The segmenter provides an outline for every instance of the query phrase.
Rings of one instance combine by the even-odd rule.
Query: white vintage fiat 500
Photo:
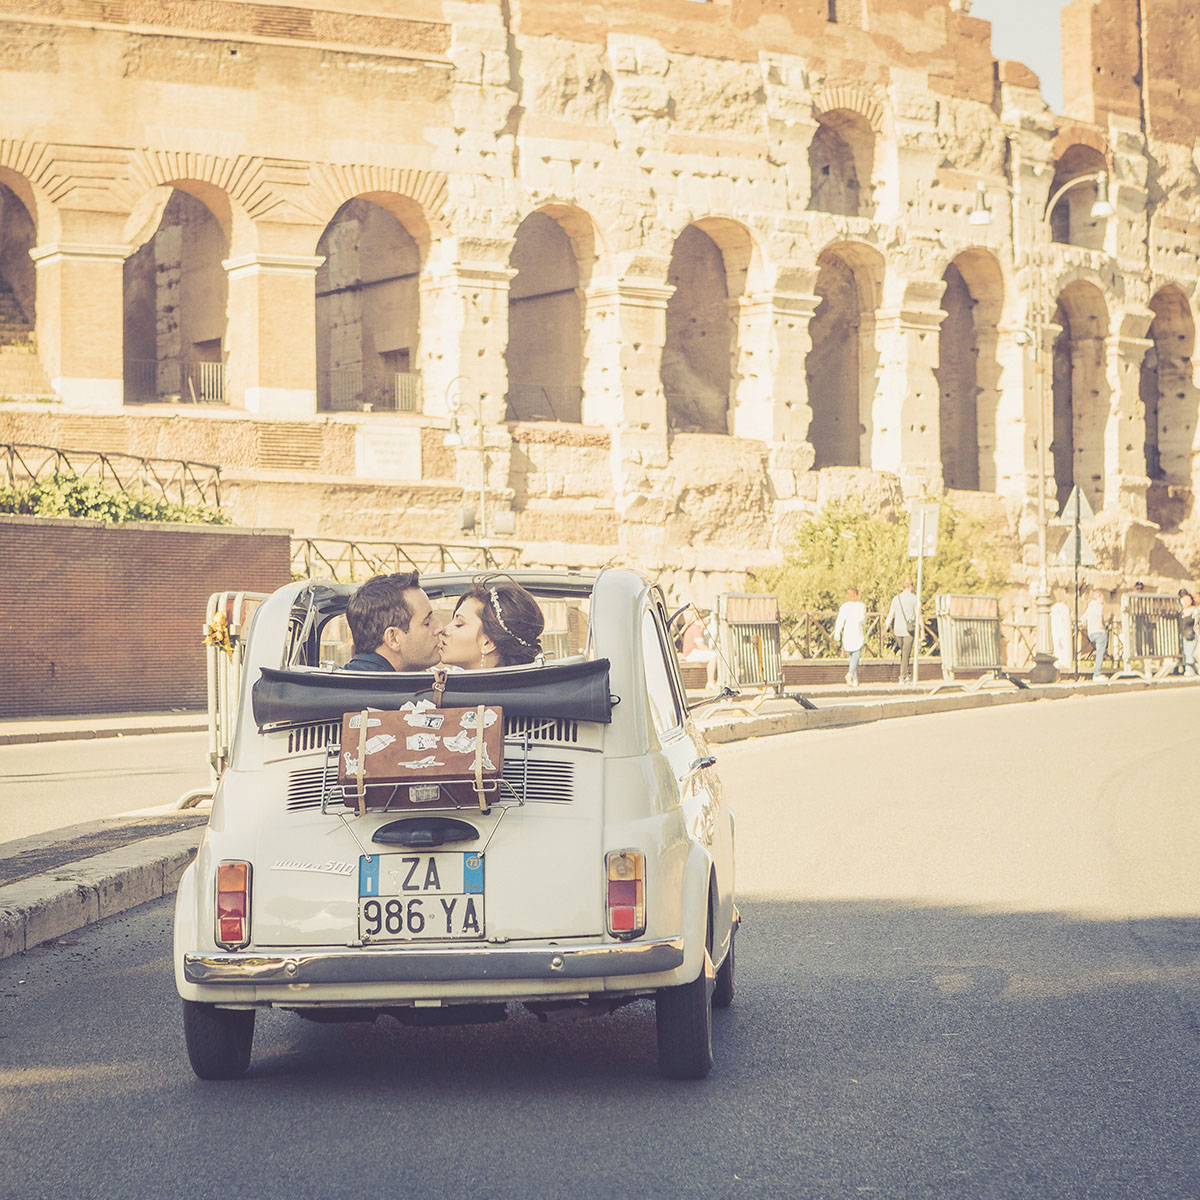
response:
[[[712,1066],[712,1006],[728,1006],[734,990],[734,826],[711,755],[689,712],[659,588],[629,569],[593,573],[517,571],[512,576],[534,594],[547,617],[545,665],[450,673],[357,672],[338,669],[349,653],[344,613],[354,586],[313,580],[286,586],[261,603],[250,628],[230,759],[216,787],[210,825],[177,893],[173,957],[190,1062],[200,1078],[235,1078],[249,1067],[256,1009],[272,1006],[318,1020],[364,1020],[383,1013],[414,1025],[502,1020],[511,1002],[543,1016],[565,1009],[602,1014],[640,998],[655,1000],[659,1070],[673,1078],[704,1078]],[[402,745],[436,750],[373,775],[358,764],[397,738]],[[473,579],[460,573],[421,579],[436,608],[449,609]],[[459,766],[448,765],[447,746],[464,750]],[[492,725],[493,752],[485,751],[484,728]]]

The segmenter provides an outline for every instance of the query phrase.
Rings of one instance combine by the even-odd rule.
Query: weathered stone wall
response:
[[[850,486],[879,504],[955,486],[994,494],[1033,555],[1039,479],[1052,498],[1078,482],[1116,528],[1152,537],[1147,508],[1171,521],[1179,558],[1189,564],[1199,406],[1193,340],[1200,274],[1200,95],[1188,65],[1198,17],[1189,0],[1078,0],[1064,13],[1068,118],[1047,109],[1027,68],[991,59],[988,28],[962,0],[618,0],[582,6],[574,0],[426,0],[404,5],[341,0],[283,5],[145,0],[90,6],[86,25],[72,4],[0,0],[0,183],[5,204],[0,247],[35,235],[37,349],[55,390],[54,409],[0,408],[2,439],[93,447],[79,421],[132,452],[217,461],[229,469],[246,516],[273,521],[290,510],[302,532],[416,539],[451,535],[484,480],[492,525],[509,512],[533,558],[596,562],[622,557],[654,570],[716,577],[774,560],[798,519]],[[153,317],[155,355],[219,355],[221,405],[132,407],[129,383]],[[384,412],[397,374],[412,375],[416,412]],[[1094,214],[1107,181],[1113,216]],[[453,416],[461,444],[442,444]]]

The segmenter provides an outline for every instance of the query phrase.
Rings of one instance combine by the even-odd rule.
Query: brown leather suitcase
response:
[[[440,807],[478,807],[485,810],[498,797],[503,763],[503,709],[494,705],[440,708],[425,703],[407,704],[398,711],[371,709],[343,714],[338,773],[347,806],[360,809],[426,809]],[[482,741],[477,735],[482,723]]]

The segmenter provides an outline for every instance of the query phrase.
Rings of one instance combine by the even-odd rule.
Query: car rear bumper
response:
[[[217,985],[420,983],[556,980],[650,975],[677,969],[684,963],[684,939],[680,937],[649,942],[529,947],[491,946],[383,949],[373,948],[301,951],[293,953],[265,954],[256,952],[188,953],[183,955],[183,976],[190,984]]]

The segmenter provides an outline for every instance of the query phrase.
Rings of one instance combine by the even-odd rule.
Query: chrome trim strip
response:
[[[402,983],[580,978],[651,974],[676,969],[684,963],[683,937],[643,943],[624,943],[526,948],[487,945],[449,948],[428,948],[319,950],[289,954],[233,953],[184,954],[184,977],[188,982],[202,984],[315,984]]]

